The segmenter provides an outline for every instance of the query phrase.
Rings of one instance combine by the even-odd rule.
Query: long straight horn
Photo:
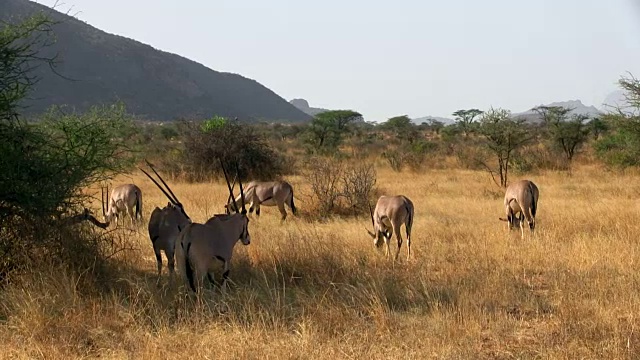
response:
[[[237,203],[234,196],[233,195],[233,191],[231,186],[229,182],[227,173],[223,163],[221,159],[219,159],[221,167],[223,171],[225,178],[230,194],[230,196],[233,201],[235,211],[238,212],[238,208]]]
[[[177,205],[178,205],[178,202],[171,197],[160,185],[159,183],[144,170],[140,168],[139,168],[159,189],[163,192],[172,204]]]
[[[240,190],[242,207],[242,214],[246,214],[247,212],[245,204],[245,200],[244,196],[242,183],[239,174],[239,170],[236,164],[236,171],[237,169],[236,176],[237,176]]]
[[[105,202],[104,197],[104,187],[101,186],[101,203],[103,216],[106,217]],[[107,197],[108,195],[108,185],[107,187]]]
[[[155,174],[159,178],[162,183],[173,197],[173,201],[174,200],[176,204],[179,204],[180,202],[177,197],[159,174],[151,164],[145,158],[145,161]]]
[[[372,223],[372,225],[374,228],[375,231],[375,223],[373,213],[373,211],[370,203],[367,205],[369,205],[369,209]]]
[[[238,177],[236,173],[236,176],[235,176],[231,186],[231,190],[232,192],[235,186],[236,181]],[[232,197],[230,193],[228,200],[227,199],[227,204],[229,204],[229,201],[230,203]]]

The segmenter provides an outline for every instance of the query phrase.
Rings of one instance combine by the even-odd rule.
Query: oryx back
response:
[[[373,216],[374,231],[373,235],[374,239],[374,245],[378,247],[385,243],[387,246],[386,253],[390,256],[389,243],[391,237],[395,234],[398,244],[398,248],[395,259],[397,259],[403,240],[400,231],[403,224],[405,227],[407,239],[408,259],[410,255],[410,238],[414,215],[414,206],[411,200],[405,196],[401,195],[393,196],[386,196],[384,195],[379,198],[372,216]]]
[[[522,230],[524,226],[523,222],[526,220],[532,232],[535,227],[535,219],[537,212],[537,204],[539,196],[539,189],[531,180],[520,180],[509,185],[505,192],[504,203],[506,219],[500,219],[507,221],[509,229],[519,225]]]
[[[285,181],[273,181],[263,182],[253,181],[248,184],[244,197],[245,203],[250,205],[249,212],[255,211],[258,216],[260,215],[260,206],[277,206],[282,216],[283,221],[287,216],[284,205],[288,205],[295,216],[297,212],[294,201],[293,192],[293,188],[291,184]],[[240,202],[243,198],[238,195],[235,202]]]
[[[114,217],[117,219],[120,213],[128,213],[132,222],[136,221],[138,218],[142,219],[142,192],[139,187],[134,184],[124,184],[116,187],[112,190],[109,198],[106,218],[109,222]]]
[[[222,261],[224,266],[223,278],[225,282],[229,273],[228,268],[236,243],[240,240],[247,246],[250,242],[250,236],[248,230],[248,218],[243,214],[233,214],[231,215],[218,215],[211,218],[204,224],[193,223],[188,225],[180,234],[175,245],[178,258],[178,264],[180,271],[185,277],[193,291],[200,287],[205,275],[211,276],[210,272],[213,264],[217,261]]]

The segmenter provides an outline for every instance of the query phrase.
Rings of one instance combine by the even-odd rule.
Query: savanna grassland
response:
[[[321,222],[308,220],[309,190],[301,177],[291,177],[300,214],[280,226],[277,208],[263,207],[261,217],[250,220],[251,245],[236,244],[230,277],[232,282],[224,298],[218,289],[209,287],[198,301],[184,289],[170,287],[165,265],[161,286],[156,286],[155,261],[145,225],[133,230],[112,230],[133,249],[117,254],[123,270],[107,293],[79,288],[80,278],[59,272],[37,271],[0,292],[1,358],[183,358],[386,359],[390,358],[495,359],[530,358],[579,359],[631,359],[640,357],[640,186],[638,173],[610,173],[596,166],[582,166],[568,172],[543,172],[515,177],[532,179],[540,188],[537,233],[520,240],[519,232],[509,233],[498,217],[503,215],[502,193],[483,171],[431,170],[417,174],[378,169],[379,193],[406,195],[414,201],[416,214],[413,228],[411,260],[406,260],[406,242],[395,265],[378,251],[364,229],[371,227],[368,217],[338,219]],[[228,193],[223,183],[192,184],[169,181],[193,220],[201,222],[220,211]],[[133,180],[143,191],[145,221],[153,208],[168,201],[148,179],[136,172],[132,177],[121,176],[115,183]],[[100,204],[96,199],[93,212],[99,212]]]

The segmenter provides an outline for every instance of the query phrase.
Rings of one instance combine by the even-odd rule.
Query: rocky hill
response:
[[[554,102],[549,104],[543,105],[550,107],[561,107],[568,108],[573,110],[569,112],[569,116],[574,115],[584,115],[591,119],[596,117],[602,114],[600,110],[594,106],[587,106],[583,104],[580,100],[569,100],[571,101],[558,102]],[[514,117],[524,119],[530,122],[539,122],[543,121],[539,114],[532,110],[532,109],[522,112],[513,114]]]
[[[256,81],[237,74],[218,72],[183,57],[155,49],[150,46],[131,39],[106,33],[79,20],[27,0],[0,0],[0,28],[3,22],[14,22],[36,12],[43,11],[60,23],[53,27],[58,41],[45,51],[49,54],[57,53],[61,62],[56,71],[68,79],[58,76],[45,66],[37,70],[42,79],[37,85],[26,104],[28,113],[40,113],[53,104],[65,104],[82,111],[91,105],[109,103],[119,99],[125,103],[129,111],[147,120],[171,120],[181,118],[202,118],[218,115],[238,118],[247,121],[270,121],[289,122],[308,121],[311,117]]]
[[[299,98],[297,98],[289,101],[292,105],[309,115],[314,116],[317,114],[328,111],[328,109],[310,107],[310,106],[307,100]]]

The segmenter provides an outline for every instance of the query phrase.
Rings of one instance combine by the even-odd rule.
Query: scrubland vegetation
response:
[[[406,116],[397,116],[380,125],[364,123],[356,111],[344,110],[319,114],[309,125],[242,124],[223,118],[162,124],[138,122],[121,104],[99,107],[83,115],[59,107],[34,123],[22,120],[18,104],[35,82],[25,61],[36,61],[30,49],[45,45],[50,22],[36,17],[25,23],[0,28],[1,78],[9,85],[0,89],[0,330],[2,358],[463,358],[587,358],[632,359],[640,356],[640,267],[639,186],[640,120],[635,113],[612,113],[596,120],[570,116],[567,109],[539,107],[542,123],[526,123],[502,109],[456,111],[457,123],[449,126],[435,122],[414,126]],[[219,173],[219,160],[238,171],[242,180],[285,178],[293,184],[300,214],[281,225],[276,208],[263,207],[262,216],[250,219],[251,245],[236,245],[230,276],[232,283],[225,296],[211,286],[196,298],[179,282],[172,287],[166,274],[156,286],[155,260],[145,224],[102,230],[87,222],[74,224],[64,221],[87,207],[99,218],[101,185],[134,182],[143,189],[144,219],[168,201],[137,169],[147,159],[156,165],[196,223],[222,211],[228,193]],[[412,240],[412,258],[392,262],[376,249],[366,231],[371,225],[367,207],[382,194],[403,194],[412,199],[416,209]],[[523,239],[500,221],[505,184],[520,178],[532,179],[540,189],[536,234]],[[620,79],[632,106],[640,109],[640,84],[630,75]]]

